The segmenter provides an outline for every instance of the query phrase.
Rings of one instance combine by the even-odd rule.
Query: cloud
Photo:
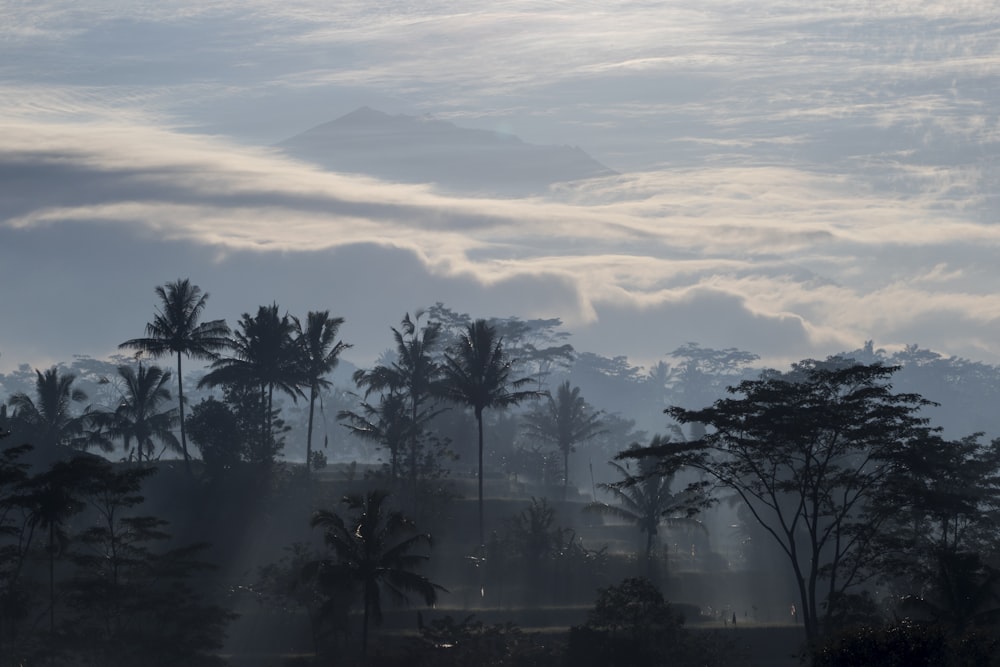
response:
[[[440,300],[475,315],[560,315],[595,351],[653,359],[664,336],[679,336],[664,351],[690,339],[749,347],[774,358],[829,353],[873,337],[881,346],[911,342],[1000,361],[995,335],[1000,286],[994,263],[1000,239],[994,158],[1000,139],[1000,31],[993,2],[746,2],[708,0],[695,7],[640,2],[555,4],[504,2],[375,4],[367,2],[191,2],[75,3],[42,0],[9,12],[0,63],[0,277],[20,290],[3,290],[0,307],[20,315],[0,341],[5,363],[73,349],[68,328],[88,351],[113,345],[123,329],[147,317],[152,286],[187,274],[214,293],[231,318],[271,299],[295,308],[342,307],[365,341],[376,341],[403,312]],[[261,146],[376,101],[389,111],[426,112],[483,127],[517,132],[532,142],[579,144],[624,175],[558,187],[547,198],[507,199],[446,195],[429,186],[390,184],[355,174],[321,172]],[[129,290],[106,311],[107,293]],[[746,332],[745,343],[727,343],[729,332]]]
[[[0,152],[0,257],[9,283],[33,269],[29,257],[42,261],[46,310],[101,327],[103,301],[80,290],[95,283],[97,295],[110,294],[121,279],[142,287],[128,302],[132,319],[153,286],[182,275],[203,275],[206,289],[224,294],[231,318],[254,307],[245,296],[302,310],[326,305],[313,303],[317,295],[343,294],[332,306],[366,329],[365,339],[396,321],[401,313],[439,301],[477,315],[559,316],[605,354],[630,354],[647,360],[662,340],[749,347],[766,356],[789,358],[870,338],[895,342],[912,320],[959,313],[967,328],[957,344],[981,346],[1000,309],[999,290],[991,259],[1000,241],[1000,227],[971,221],[952,197],[958,175],[939,180],[917,172],[921,192],[911,195],[877,193],[849,176],[774,167],[689,169],[627,175],[567,187],[550,198],[496,199],[442,195],[430,187],[387,183],[359,176],[323,172],[263,149],[247,149],[224,140],[141,126],[22,124],[1,127]],[[60,331],[54,319],[34,342],[54,345]],[[7,295],[5,311],[29,312],[31,301]],[[930,328],[938,339],[916,341],[948,348],[947,332]],[[117,310],[108,325],[125,325]]]
[[[757,353],[767,360],[796,360],[808,355],[816,349],[816,341],[812,339],[808,326],[801,318],[790,313],[755,312],[741,296],[718,289],[699,286],[680,291],[675,294],[641,304],[624,293],[617,301],[602,302],[596,306],[597,317],[594,327],[598,338],[614,340],[633,358],[648,366],[663,358],[672,350],[689,341],[697,341],[705,347],[718,348],[736,347]],[[590,330],[585,329],[577,337],[583,344],[583,349],[596,349],[601,345]]]

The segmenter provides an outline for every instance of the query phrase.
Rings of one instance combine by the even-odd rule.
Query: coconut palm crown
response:
[[[214,359],[220,351],[226,348],[230,331],[224,320],[213,320],[199,323],[209,295],[185,278],[154,288],[161,304],[157,307],[153,321],[146,324],[146,337],[131,339],[119,344],[120,348],[142,351],[154,358],[175,353],[177,360],[178,402],[181,445],[186,467],[190,472],[190,461],[185,434],[182,356],[198,359]]]
[[[331,385],[325,376],[332,372],[339,363],[340,354],[352,345],[337,340],[340,326],[345,322],[343,317],[330,317],[329,311],[311,311],[307,314],[306,323],[304,327],[298,318],[292,317],[295,340],[301,356],[301,385],[309,388],[309,408],[305,470],[308,477],[312,460],[312,444],[315,404],[320,395],[320,390]]]
[[[89,406],[84,406],[79,414],[73,414],[73,404],[81,404],[88,399],[86,393],[73,386],[75,375],[61,372],[54,366],[44,372],[36,369],[35,398],[18,391],[9,398],[8,403],[13,410],[11,419],[23,432],[24,437],[36,447],[49,452],[54,448],[61,445],[82,449],[95,445],[108,450],[108,443],[88,430],[94,415]]]
[[[301,357],[293,339],[294,326],[289,315],[279,315],[279,306],[275,303],[269,306],[259,306],[256,316],[244,313],[227,345],[231,353],[227,356],[216,358],[211,365],[211,369],[198,383],[198,387],[228,385],[252,388],[257,392],[257,406],[260,416],[260,435],[262,447],[273,440],[274,408],[273,396],[276,388],[294,400],[304,395],[300,388],[302,373]]]
[[[157,441],[165,447],[177,452],[182,452],[181,444],[172,430],[179,424],[178,409],[160,410],[161,404],[172,399],[171,394],[167,386],[171,379],[171,373],[156,366],[144,366],[140,363],[137,371],[129,366],[118,366],[118,372],[123,384],[123,392],[119,403],[115,410],[103,416],[107,435],[114,439],[120,439],[129,458],[152,460]],[[131,448],[135,443],[134,454]]]
[[[329,510],[319,510],[311,518],[311,527],[323,529],[325,543],[332,552],[332,558],[307,564],[305,573],[335,592],[342,590],[343,581],[349,581],[360,587],[363,606],[362,648],[367,650],[369,621],[374,621],[377,625],[382,623],[382,593],[386,592],[397,601],[406,602],[410,593],[417,593],[429,607],[437,601],[437,592],[445,590],[415,571],[429,556],[413,551],[422,546],[429,547],[432,542],[430,534],[417,532],[411,520],[400,512],[389,510],[386,501],[388,493],[376,489],[363,496],[357,494],[345,496],[342,502],[353,515],[346,517]]]
[[[502,408],[517,405],[524,401],[542,396],[542,392],[520,389],[533,381],[530,377],[514,378],[512,362],[505,353],[502,338],[496,335],[496,331],[486,320],[478,319],[467,327],[450,353],[445,355],[441,393],[444,398],[473,409],[478,428],[478,504],[480,545],[485,543],[485,534],[483,514],[483,452],[484,448],[483,427],[483,411],[489,408]]]
[[[604,432],[601,412],[591,408],[581,395],[579,387],[571,387],[570,382],[566,381],[559,385],[555,396],[548,395],[546,403],[526,415],[525,422],[526,431],[533,436],[555,445],[563,457],[564,469],[564,498],[568,489],[569,473],[569,454],[574,451],[576,445]]]

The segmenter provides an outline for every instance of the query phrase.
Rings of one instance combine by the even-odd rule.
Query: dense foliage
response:
[[[778,619],[808,638],[818,666],[924,658],[968,665],[992,652],[1000,619],[1000,432],[1000,369],[911,347],[890,353],[868,345],[840,356],[799,362],[786,372],[752,368],[753,353],[686,344],[649,369],[572,348],[558,320],[475,319],[437,304],[392,327],[391,348],[368,369],[342,363],[344,319],[316,309],[300,320],[273,303],[243,314],[232,330],[223,320],[204,320],[208,294],[186,279],[157,287],[158,307],[143,336],[121,343],[137,355],[101,361],[86,358],[40,370],[24,367],[0,377],[8,398],[0,409],[0,526],[0,665],[41,658],[87,664],[195,664],[216,662],[234,607],[249,616],[280,609],[282,622],[308,630],[310,656],[392,642],[368,637],[380,621],[408,628],[392,608],[411,592],[421,602],[518,609],[537,626],[575,627],[557,639],[538,639],[505,622],[420,618],[421,639],[410,647],[415,664],[546,664],[566,658],[573,664],[709,664],[719,657],[680,622],[737,625]],[[584,624],[571,615],[598,590],[595,610]],[[208,369],[182,377],[183,357],[207,361]],[[177,356],[175,373],[144,357]],[[701,607],[663,602],[665,590]],[[173,473],[171,455],[184,460],[183,482]],[[346,511],[320,510],[346,497]],[[209,560],[217,559],[226,574],[213,574]],[[372,664],[395,659],[376,650]],[[239,596],[252,591],[256,608]]]

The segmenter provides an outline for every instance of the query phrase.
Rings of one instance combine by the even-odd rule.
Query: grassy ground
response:
[[[736,653],[742,667],[800,667],[804,664],[800,656],[805,638],[803,627],[794,625],[773,623],[747,623],[739,624],[735,627],[713,621],[705,624],[689,626],[697,631],[719,632],[722,636],[735,642]]]
[[[747,622],[735,626],[714,621],[688,625],[692,631],[715,634],[719,642],[732,643],[734,663],[744,667],[800,667],[804,664],[799,656],[803,647],[804,633],[802,627],[788,624]],[[226,655],[233,667],[304,667],[314,664],[310,653],[282,653],[249,652]],[[391,623],[389,627],[383,627],[372,638],[373,653],[392,653],[402,637],[416,635],[415,627],[402,627],[397,623]],[[568,625],[521,625],[523,631],[552,638],[556,644],[564,642]],[[508,611],[506,616],[498,612],[484,616],[479,612],[475,617],[489,624],[512,620]],[[563,612],[539,610],[540,614],[533,618],[529,615],[525,620],[538,620],[562,616]],[[465,613],[455,610],[454,617],[460,619],[465,617]],[[577,609],[564,612],[572,615],[579,614]]]

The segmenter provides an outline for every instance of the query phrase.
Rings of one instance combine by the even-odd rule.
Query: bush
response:
[[[684,616],[664,600],[658,589],[646,579],[630,578],[617,585],[600,590],[593,609],[585,626],[575,626],[570,629],[566,664],[573,667],[637,667],[669,664],[674,666],[695,665],[701,667],[720,664],[725,647],[709,645],[704,636],[696,636],[683,628]]]
[[[813,667],[854,667],[858,665],[876,665],[887,667],[1000,667],[1000,635],[995,630],[973,629],[959,636],[950,635],[939,625],[903,621],[894,625],[857,627],[835,636],[818,647],[813,654]]]

